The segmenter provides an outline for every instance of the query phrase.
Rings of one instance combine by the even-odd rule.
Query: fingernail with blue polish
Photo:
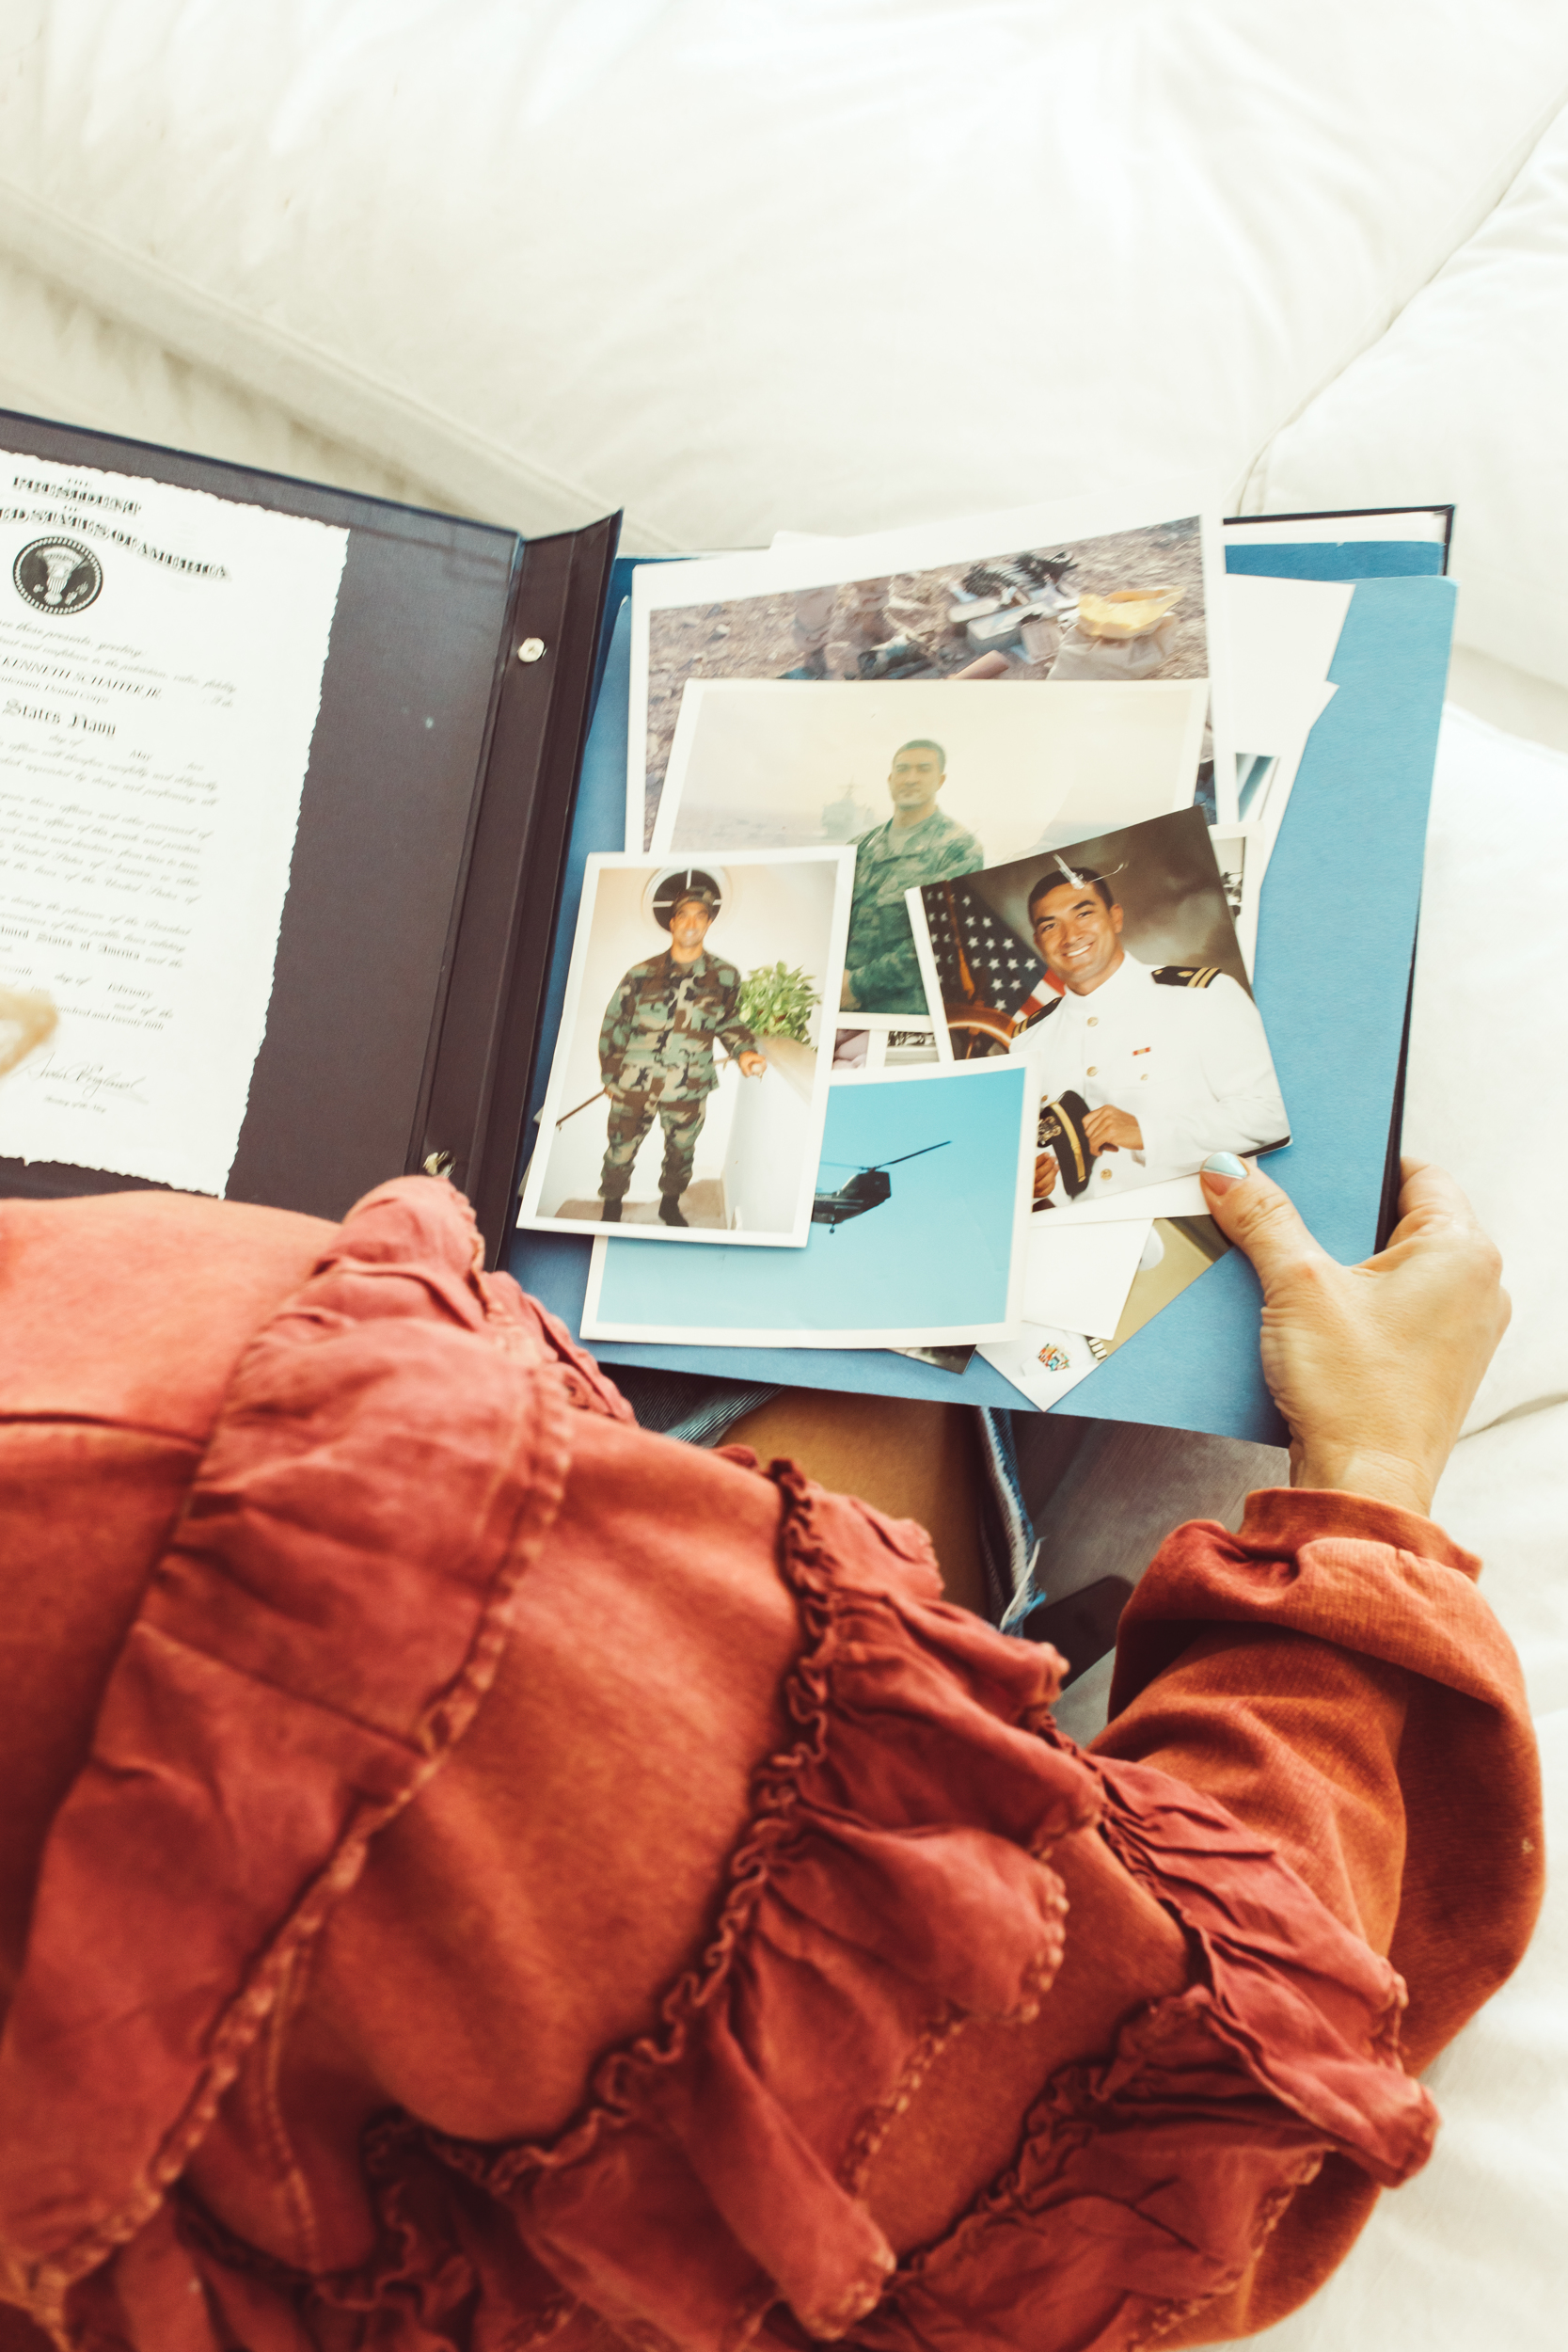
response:
[[[1245,1179],[1249,1172],[1244,1163],[1238,1156],[1227,1152],[1212,1153],[1202,1164],[1202,1172],[1208,1175],[1228,1179],[1233,1181]]]

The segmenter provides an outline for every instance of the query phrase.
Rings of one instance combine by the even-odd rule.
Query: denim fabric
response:
[[[776,1387],[762,1383],[722,1380],[707,1375],[618,1364],[610,1369],[611,1377],[643,1429],[708,1448],[721,1445],[736,1421],[779,1392]]]

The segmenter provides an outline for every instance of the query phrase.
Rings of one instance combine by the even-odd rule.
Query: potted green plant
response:
[[[809,1015],[822,1000],[802,970],[789,968],[781,961],[772,965],[758,967],[744,977],[739,999],[739,1017],[759,1039],[784,1038],[808,1045],[811,1041]]]

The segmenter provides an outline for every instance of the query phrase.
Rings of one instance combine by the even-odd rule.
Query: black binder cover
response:
[[[620,517],[532,542],[502,529],[0,411],[0,448],[170,484],[348,528],[349,537],[279,936],[268,1019],[227,1196],[340,1219],[356,1197],[391,1174],[437,1163],[471,1198],[494,1264],[507,1231],[562,878]],[[49,1197],[144,1186],[144,1180],[61,1165],[0,1159],[0,1194]]]

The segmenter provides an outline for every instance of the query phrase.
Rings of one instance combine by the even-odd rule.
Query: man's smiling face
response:
[[[683,962],[694,961],[701,950],[712,919],[711,912],[701,900],[685,898],[671,911],[670,934],[676,960]]]
[[[888,779],[889,791],[896,813],[909,817],[934,804],[945,774],[941,754],[930,746],[911,745],[901,748],[895,756]]]
[[[1047,968],[1075,994],[1090,993],[1120,965],[1123,956],[1120,941],[1124,914],[1119,905],[1106,906],[1093,884],[1073,885],[1065,882],[1035,900],[1032,912],[1034,940]]]

